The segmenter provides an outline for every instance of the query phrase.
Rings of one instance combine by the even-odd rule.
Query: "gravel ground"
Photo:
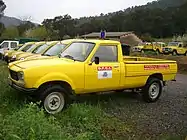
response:
[[[96,98],[91,98],[93,104],[93,100],[100,103],[104,110],[108,113],[127,123],[128,124],[133,126],[133,131],[132,133],[139,137],[141,136],[145,137],[145,136],[153,138],[160,136],[176,136],[183,137],[187,136],[187,75],[178,74],[175,82],[169,82],[163,93],[160,99],[155,103],[148,104],[142,101],[141,97],[137,94],[129,93],[118,93],[103,95],[98,95],[100,96],[95,95]]]

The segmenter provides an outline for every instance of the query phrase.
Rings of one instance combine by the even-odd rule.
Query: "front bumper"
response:
[[[28,93],[33,95],[34,94],[36,93],[37,89],[33,88],[25,88],[18,85],[9,78],[9,86],[19,91]]]
[[[8,58],[8,63],[16,61],[16,58]]]
[[[170,55],[168,54],[172,54],[172,52],[167,51],[163,51],[163,54]]]

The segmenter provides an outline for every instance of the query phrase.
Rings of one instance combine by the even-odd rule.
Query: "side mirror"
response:
[[[94,60],[93,60],[88,64],[91,65],[92,65],[93,62],[95,62],[95,64],[99,64],[99,57],[95,57]]]
[[[94,64],[99,64],[99,57],[95,57],[94,62],[96,63]]]

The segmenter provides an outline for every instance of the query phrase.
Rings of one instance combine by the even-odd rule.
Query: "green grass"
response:
[[[0,139],[11,140],[49,140],[86,140],[93,140],[116,139],[129,139],[132,135],[131,127],[119,120],[106,114],[102,109],[99,102],[93,104],[85,102],[81,103],[75,103],[70,105],[66,110],[55,116],[51,116],[45,113],[43,109],[38,107],[35,103],[29,102],[29,101],[24,94],[14,90],[9,87],[7,82],[8,72],[7,65],[0,61],[0,85],[1,89],[0,98]]]
[[[114,114],[109,112],[113,110],[107,108],[117,108],[123,107],[128,108],[131,104],[132,100],[128,99],[128,95],[120,94],[120,96],[113,95],[107,96],[92,96],[91,98],[86,96],[84,97],[76,103],[72,104],[65,110],[57,115],[52,116],[45,113],[43,109],[38,107],[37,104],[31,102],[24,94],[13,89],[8,86],[8,80],[7,82],[8,72],[7,65],[0,61],[0,139],[9,140],[106,140],[127,140],[125,139],[134,140],[139,139],[141,140],[152,139],[152,136],[148,134],[142,134],[141,130],[138,130],[133,122],[133,119],[121,120],[120,121],[121,117],[116,118]],[[169,140],[176,139],[180,140],[180,137],[170,137],[162,135],[157,137],[162,140]],[[124,99],[123,96],[127,96],[127,99]]]

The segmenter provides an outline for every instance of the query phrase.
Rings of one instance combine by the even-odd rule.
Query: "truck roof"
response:
[[[118,41],[112,40],[104,40],[100,39],[102,40],[98,39],[84,39],[80,40],[77,40],[77,42],[81,42],[79,41],[84,42],[96,43],[103,44],[101,43],[105,43],[108,44],[106,43],[113,44],[122,44]],[[76,42],[76,41],[75,40],[75,42]]]

